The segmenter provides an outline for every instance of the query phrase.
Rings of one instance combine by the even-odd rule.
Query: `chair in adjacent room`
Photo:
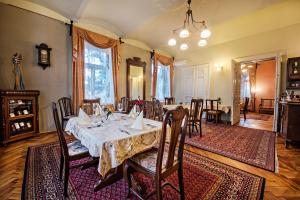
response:
[[[201,120],[202,122],[203,104],[203,99],[192,99],[191,102],[190,110],[189,115],[188,125],[187,125],[189,129],[189,136],[191,139],[191,133],[194,132],[194,128],[196,128],[196,131],[200,133],[200,138],[201,136],[202,138],[202,125]],[[198,130],[197,126],[199,126],[199,130]],[[200,130],[200,132],[198,131]]]
[[[243,107],[241,108],[241,112],[242,112],[244,116],[244,120],[246,120],[246,113],[248,112],[249,98],[250,97],[245,97]]]
[[[56,127],[60,145],[60,151],[61,155],[60,162],[60,169],[59,176],[60,180],[62,180],[63,170],[64,172],[63,188],[64,196],[67,197],[68,195],[68,181],[69,177],[70,169],[82,166],[86,163],[82,163],[77,165],[70,166],[70,162],[72,161],[79,160],[81,159],[89,156],[89,152],[87,148],[81,144],[79,140],[76,140],[70,143],[67,143],[64,134],[64,132],[61,126],[59,119],[56,103],[52,102],[52,108],[54,120]]]
[[[72,101],[70,97],[63,97],[59,99],[58,100],[58,101],[60,109],[61,117],[61,121],[62,127],[65,127],[65,124],[70,118],[75,116],[74,113],[74,111],[72,107]]]
[[[180,106],[173,110],[167,111],[163,120],[162,131],[158,148],[154,147],[141,153],[135,155],[131,158],[127,159],[124,164],[123,173],[125,179],[128,184],[128,198],[132,192],[141,199],[147,199],[155,194],[157,200],[162,200],[162,188],[168,185],[180,193],[180,199],[184,199],[183,170],[183,158],[184,142],[186,131],[188,116],[188,109],[184,109]],[[141,173],[151,178],[155,185],[154,190],[146,194],[141,187],[136,187],[137,183],[134,179],[133,171]],[[177,171],[179,183],[179,190],[165,179]],[[167,131],[170,136],[169,142],[167,142]],[[170,131],[166,130],[170,123]]]
[[[170,105],[175,104],[175,98],[173,97],[165,97],[165,105]]]
[[[88,115],[92,115],[94,110],[93,107],[94,104],[99,104],[100,106],[100,98],[95,98],[97,99],[83,99],[83,101],[81,105],[81,109],[83,109]]]

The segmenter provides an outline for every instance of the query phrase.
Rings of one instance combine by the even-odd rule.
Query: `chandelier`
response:
[[[207,28],[206,23],[205,21],[198,21],[194,20],[192,11],[191,6],[191,0],[187,0],[188,5],[188,9],[186,12],[186,17],[182,26],[172,31],[173,35],[173,37],[168,41],[168,45],[171,46],[176,46],[177,42],[175,38],[175,34],[179,32],[178,37],[179,35],[179,38],[184,40],[184,39],[189,37],[193,32],[198,32],[199,30],[200,35],[200,39],[198,42],[198,46],[203,47],[207,45],[207,38],[209,38],[211,34],[211,31]],[[184,42],[180,44],[180,49],[183,50],[187,50],[189,45],[185,42]]]

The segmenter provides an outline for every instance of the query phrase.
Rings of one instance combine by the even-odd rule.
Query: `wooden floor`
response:
[[[292,147],[289,149],[285,149],[283,139],[278,136],[277,145],[277,150],[279,162],[279,173],[277,174],[253,167],[249,165],[241,163],[219,155],[194,148],[186,145],[186,149],[211,158],[249,172],[266,178],[265,199],[275,200],[280,199],[284,199],[293,200],[300,199],[300,150]],[[11,144],[5,147],[0,147],[0,200],[13,199],[20,199],[22,182],[27,148],[33,145],[58,141],[57,137],[55,133],[48,133],[46,134],[42,134],[36,137],[26,140]]]
[[[263,130],[273,131],[273,117],[272,117],[268,120],[267,121],[263,120],[251,119],[246,119],[245,121],[243,117],[240,118],[239,126],[251,128]]]

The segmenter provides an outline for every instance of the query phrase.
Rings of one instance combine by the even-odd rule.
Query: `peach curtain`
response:
[[[72,36],[72,43],[73,47],[72,54],[72,90],[73,104],[76,113],[84,98],[84,40],[99,48],[112,48],[112,64],[113,78],[114,88],[115,102],[118,98],[117,83],[117,74],[119,66],[119,41],[114,39],[109,38],[105,36],[86,30],[77,27],[73,27]]]
[[[159,62],[163,65],[171,67],[170,68],[170,94],[172,97],[172,91],[173,73],[173,65],[174,59],[169,57],[168,57],[155,53],[153,57],[154,67],[153,74],[152,91],[152,96],[154,97],[156,96],[156,92],[157,74],[158,62]]]

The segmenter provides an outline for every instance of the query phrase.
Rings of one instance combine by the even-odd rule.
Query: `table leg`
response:
[[[94,190],[95,192],[103,188],[120,180],[123,178],[123,165],[121,165],[116,168],[112,169],[110,173],[106,176],[97,182],[95,186],[94,185]]]
[[[91,167],[97,166],[99,163],[99,158],[96,158],[92,157],[94,158],[90,161],[85,163],[81,168],[81,170],[83,170],[87,169]]]

